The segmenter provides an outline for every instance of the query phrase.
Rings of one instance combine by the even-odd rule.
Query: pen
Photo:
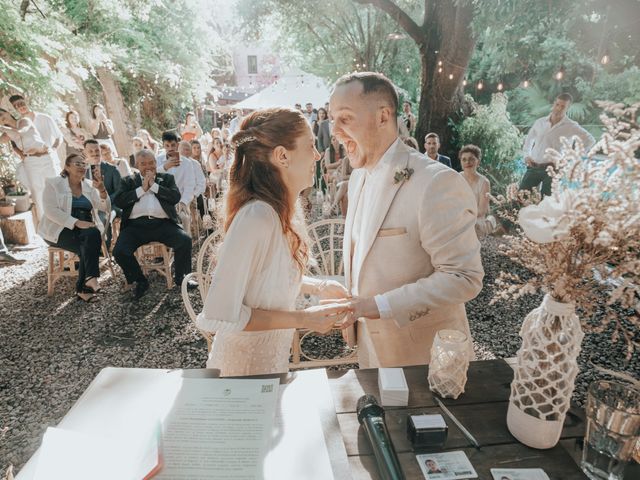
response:
[[[476,439],[473,436],[461,423],[445,406],[438,398],[434,396],[435,401],[449,419],[460,429],[463,434],[476,449],[480,449],[480,446]]]

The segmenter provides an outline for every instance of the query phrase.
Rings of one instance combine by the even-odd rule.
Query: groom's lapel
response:
[[[395,183],[394,178],[395,172],[397,168],[405,168],[409,160],[409,153],[400,145],[393,159],[385,165],[375,185],[370,186],[375,188],[372,205],[369,212],[363,212],[368,218],[363,224],[363,232],[361,233],[359,241],[363,242],[363,254],[361,258],[364,263],[392,204],[395,197],[404,182],[402,181]],[[357,274],[360,275],[362,265],[359,265]]]
[[[345,271],[345,278],[347,289],[350,289],[353,283],[351,282],[352,262],[353,249],[352,248],[352,233],[356,210],[359,201],[366,176],[366,173],[362,168],[353,172],[352,175],[359,175],[354,182],[354,189],[350,196],[353,201],[353,205],[349,205],[345,221],[345,228],[343,244],[343,259]]]

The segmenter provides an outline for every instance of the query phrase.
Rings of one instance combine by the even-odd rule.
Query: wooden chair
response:
[[[181,286],[181,293],[185,307],[190,318],[195,324],[196,316],[187,287],[187,282],[194,279],[198,284],[198,292],[200,296],[201,302],[204,302],[211,282],[212,274],[216,264],[217,252],[221,237],[220,233],[216,231],[207,238],[203,243],[198,254],[195,271],[186,275]],[[201,330],[196,325],[196,328],[207,342],[208,353],[211,349],[214,334]]]
[[[145,276],[154,271],[158,273],[166,279],[168,289],[173,288],[173,277],[171,271],[173,260],[173,252],[163,244],[158,242],[151,242],[140,247],[136,250],[135,255]],[[162,263],[156,263],[157,258],[162,258]]]
[[[75,264],[80,261],[79,257],[75,254],[66,250],[56,247],[49,246],[48,249],[48,266],[47,273],[48,285],[47,296],[52,296],[54,292],[55,286],[58,280],[64,277],[76,277],[78,274]],[[115,272],[113,268],[114,263],[107,248],[104,238],[102,240],[102,249],[103,257],[99,265],[101,268],[106,267],[110,272],[113,278],[115,278]]]
[[[317,278],[337,281],[344,284],[343,240],[344,236],[344,219],[336,218],[315,222],[308,227],[308,232],[310,239],[310,257],[316,261],[308,270],[308,274]],[[292,359],[289,365],[290,369],[313,367],[325,367],[358,362],[357,355],[357,349],[355,345],[355,328],[351,327],[343,332],[343,336],[352,350],[347,356],[330,359],[323,359],[315,358],[304,352],[302,345],[307,337],[315,333],[305,329],[296,329],[292,346]]]

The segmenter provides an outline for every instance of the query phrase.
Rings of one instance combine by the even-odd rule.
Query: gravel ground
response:
[[[169,291],[159,277],[153,276],[149,293],[137,303],[133,301],[130,293],[122,293],[122,280],[103,276],[102,285],[105,292],[99,303],[85,304],[75,299],[72,279],[61,279],[52,298],[46,297],[46,247],[42,243],[33,249],[12,252],[28,262],[21,266],[0,268],[0,411],[0,475],[12,463],[18,470],[35,451],[47,426],[57,424],[101,369],[108,366],[150,368],[203,368],[206,360],[206,344],[188,320],[178,289]],[[540,303],[542,295],[529,296],[518,302],[503,302],[489,307],[494,277],[503,269],[518,271],[516,266],[495,252],[500,239],[488,238],[483,243],[483,259],[486,273],[485,287],[479,296],[467,306],[478,358],[501,358],[514,356],[520,343],[518,333],[520,324],[525,315]],[[639,376],[640,360],[638,355],[629,363],[625,363],[623,347],[610,343],[609,334],[585,335],[580,361],[582,366],[573,400],[582,404],[587,384],[599,376],[587,363],[590,358],[605,367]],[[309,338],[308,346],[320,356],[343,349],[341,339],[333,336],[326,339]]]

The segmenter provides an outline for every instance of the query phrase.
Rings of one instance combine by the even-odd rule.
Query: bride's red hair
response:
[[[229,189],[225,197],[224,232],[228,230],[237,212],[248,202],[254,200],[261,200],[271,205],[279,217],[283,231],[288,240],[292,256],[302,273],[306,269],[308,257],[308,248],[303,231],[303,221],[295,222],[296,212],[286,187],[278,169],[270,161],[273,150],[279,145],[289,150],[294,150],[298,139],[307,131],[308,125],[302,113],[296,110],[285,108],[271,108],[253,112],[243,119],[239,131],[231,138],[235,151],[234,160],[229,172]]]

